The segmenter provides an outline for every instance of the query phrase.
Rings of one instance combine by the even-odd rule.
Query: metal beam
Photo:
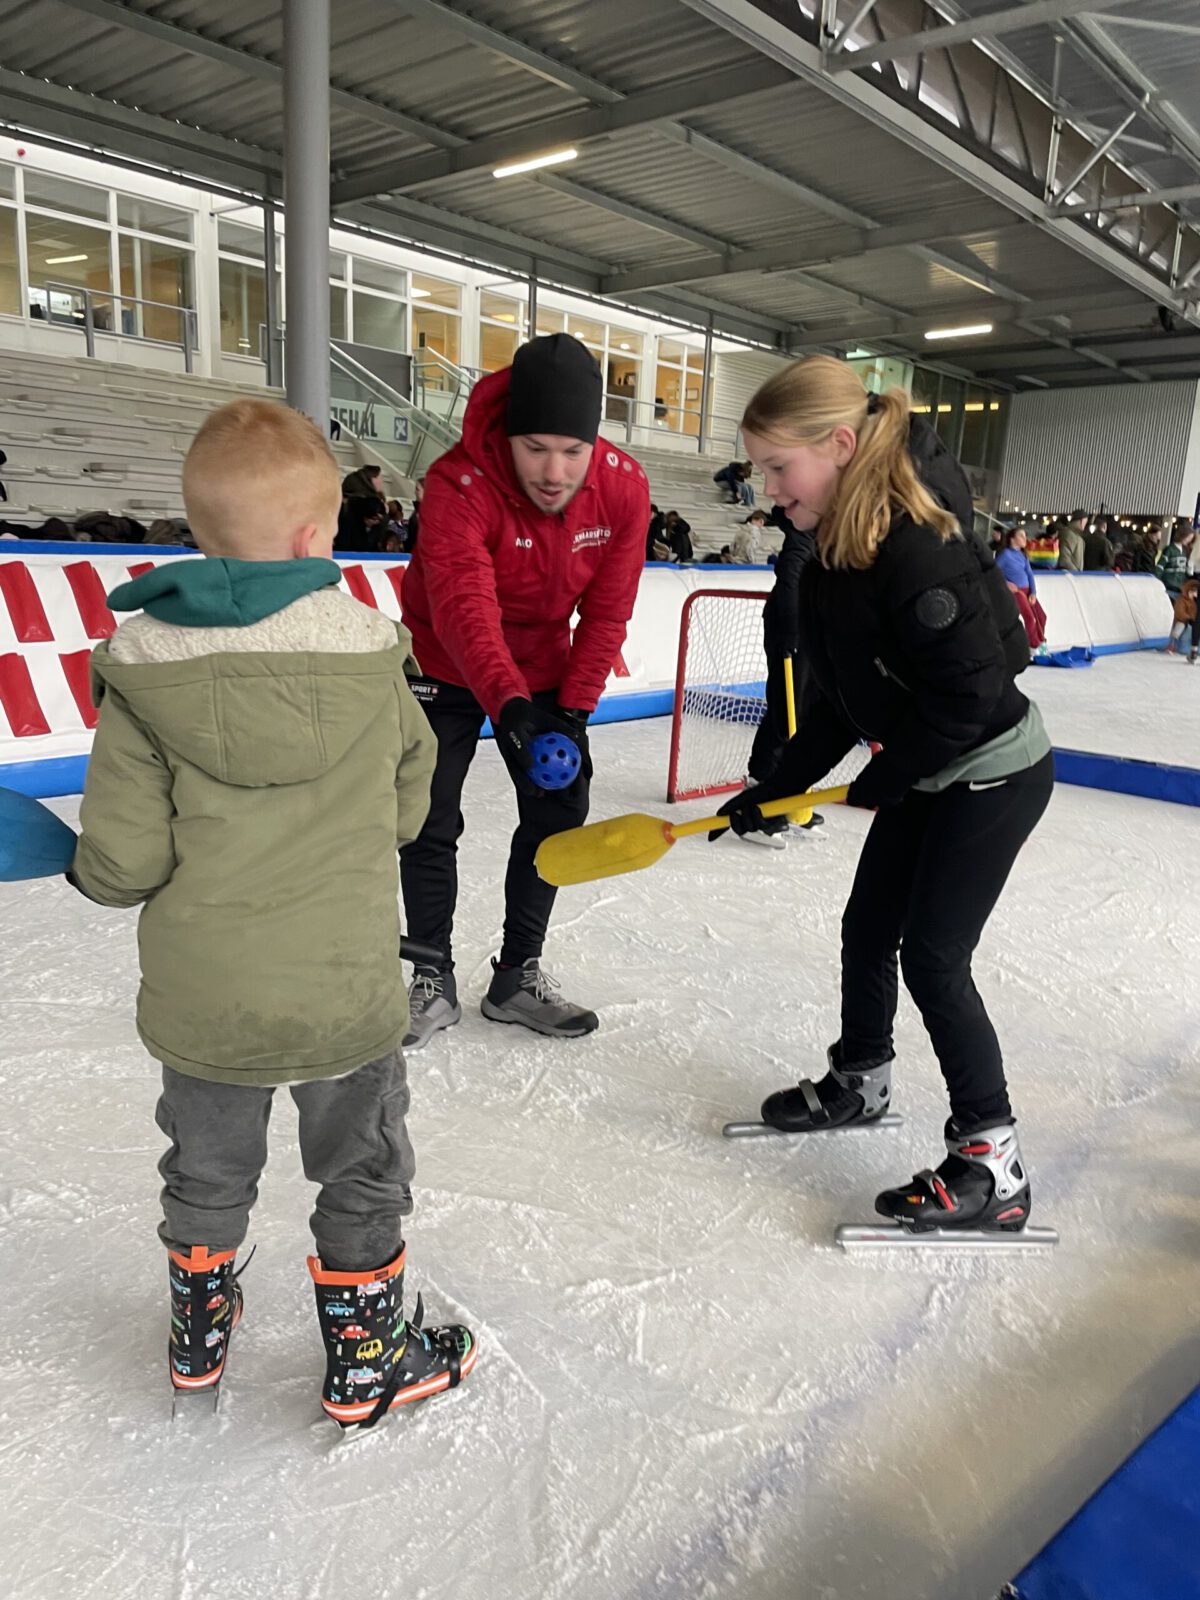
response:
[[[850,37],[874,9],[878,0],[861,0],[861,4],[847,23],[838,33],[832,48],[832,53],[836,54],[844,50]]]
[[[246,77],[278,85],[283,83],[284,67],[277,61],[134,9],[115,0],[59,0],[70,9],[154,39],[173,48],[214,61]],[[438,146],[461,142],[432,124],[339,86],[335,80],[330,80],[330,104],[338,110],[350,112],[376,124]]]
[[[110,150],[140,160],[145,170],[147,151],[155,151],[157,171],[184,179],[207,178],[255,195],[281,196],[283,163],[279,153],[219,136],[152,114],[5,68],[0,68],[0,98],[6,121],[70,141],[86,152],[104,154]]]
[[[330,302],[328,260],[330,217],[329,194],[329,122],[330,0],[283,0],[285,72],[284,107],[286,159],[285,196],[288,249],[285,258],[286,308],[286,391],[288,403],[311,418],[325,435],[330,418]]]
[[[1086,11],[1093,14],[1129,4],[1132,0],[1035,0],[1031,3],[984,14],[958,23],[925,30],[854,51],[827,56],[827,65],[833,72],[858,71],[875,64],[920,55],[931,49],[941,49],[971,41],[981,36],[996,36],[1062,20]]]
[[[712,234],[699,230],[595,188],[549,172],[530,174],[530,178],[541,186],[582,202],[596,206],[608,212],[709,251],[725,252],[733,248],[728,242]]]
[[[938,166],[960,178],[1121,281],[1192,320],[1196,313],[1157,275],[1072,217],[1055,216],[1042,200],[1011,175],[960,144],[950,129],[937,126],[917,108],[900,102],[875,82],[874,75],[830,74],[818,45],[748,0],[680,0],[685,5],[787,67],[802,81],[817,87]]]
[[[1173,21],[1144,19],[1139,17],[1111,16],[1106,20],[1106,27],[1117,26],[1165,32],[1194,37],[1200,37],[1200,25]]]
[[[448,177],[488,170],[504,162],[522,160],[562,146],[576,145],[698,110],[711,111],[717,105],[756,95],[789,82],[789,74],[766,60],[739,67],[734,74],[725,66],[628,96],[623,101],[565,112],[476,140],[453,150],[445,150],[375,166],[335,184],[333,194],[335,206],[379,194],[403,191]]]
[[[475,19],[439,0],[388,0],[389,5],[410,15],[443,27],[502,58],[517,63],[541,78],[585,100],[601,103],[616,103],[625,98],[621,93],[514,37]]]
[[[908,223],[868,228],[834,227],[821,234],[742,251],[722,249],[664,264],[618,272],[604,280],[603,292],[613,294],[754,271],[768,272],[840,265],[871,253],[894,249],[910,249],[977,233],[996,234],[1027,226],[1020,221],[997,222],[977,208],[958,208],[939,219],[935,212]],[[965,276],[971,270],[955,262],[953,270]]]
[[[1091,205],[1073,209],[1072,215],[1086,215],[1130,209],[1140,209],[1159,204],[1167,204],[1200,199],[1200,183],[1190,184],[1132,193],[1106,198],[1102,205]]]

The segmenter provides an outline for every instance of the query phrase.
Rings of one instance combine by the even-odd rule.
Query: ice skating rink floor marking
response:
[[[0,1482],[4,1596],[314,1600],[358,1592],[415,1600],[990,1600],[1195,1383],[1200,1355],[1200,1093],[1192,912],[1200,885],[1200,819],[1193,810],[1063,786],[1021,860],[980,951],[976,971],[1006,1047],[1038,1216],[1064,1238],[1048,1259],[849,1259],[831,1246],[837,1222],[868,1219],[875,1190],[937,1159],[945,1103],[923,1031],[907,999],[899,1015],[897,1088],[906,1126],[871,1138],[725,1142],[720,1123],[754,1113],[764,1093],[817,1068],[836,1025],[838,922],[867,817],[843,810],[781,854],[733,840],[685,842],[651,872],[562,893],[547,958],[573,997],[601,1008],[602,1032],[576,1043],[545,1041],[486,1023],[476,1010],[500,928],[502,862],[514,810],[501,762],[484,748],[469,778],[458,929],[465,1022],[411,1059],[417,1207],[410,1231],[410,1281],[436,1318],[463,1317],[481,1335],[480,1365],[462,1389],[349,1442],[318,1414],[320,1351],[305,1257],[311,1194],[300,1173],[291,1101],[277,1096],[271,1154],[251,1235],[258,1244],[219,1416],[168,1424],[165,1263],[156,1239],[156,1077],[134,1034],[135,918],[91,906],[57,883],[0,887],[0,1266],[5,1344]],[[595,816],[660,807],[669,729],[660,722],[597,729]],[[1173,729],[1191,726],[1200,673],[1157,659],[1173,709],[1156,706]],[[1082,673],[1030,673],[1034,695],[1052,678],[1122,693],[1122,656]],[[1065,715],[1055,740],[1086,744]]]

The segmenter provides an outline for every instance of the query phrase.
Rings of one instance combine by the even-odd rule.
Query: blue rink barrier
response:
[[[1016,1600],[1196,1600],[1200,1595],[1200,1394],[1198,1390],[1174,1413],[1141,1446],[1014,1581],[1011,1591]]]
[[[1056,748],[1054,753],[1057,778],[1060,782],[1155,800],[1200,807],[1200,770],[1091,752]]]

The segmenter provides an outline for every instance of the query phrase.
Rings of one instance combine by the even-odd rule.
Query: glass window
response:
[[[933,408],[937,405],[939,385],[939,374],[919,366],[914,368],[911,379],[911,392],[914,412],[927,416],[932,420]]]
[[[45,286],[47,282],[90,288],[100,296],[93,305],[96,328],[112,331],[113,309],[109,293],[112,289],[109,252],[110,234],[108,230],[28,212],[26,218],[30,310],[34,317],[45,319],[48,314],[82,323],[83,303],[79,297],[56,295],[48,307]]]
[[[182,318],[168,308],[193,306],[191,252],[149,240],[119,236],[120,287],[122,294],[157,303],[153,305],[121,304],[121,331],[129,335],[177,343],[182,335]]]
[[[615,357],[626,354],[633,358],[638,358],[643,354],[644,344],[643,336],[635,331],[612,326],[609,327],[609,354]]]
[[[345,282],[347,278],[347,268],[348,258],[346,254],[331,250],[329,258],[329,274],[331,279]]]
[[[536,319],[536,333],[540,336],[563,331],[565,323],[565,313],[557,310],[542,307],[539,302]]]
[[[939,400],[937,405],[936,424],[937,432],[952,453],[958,456],[964,414],[965,384],[960,380],[943,375]]]
[[[11,165],[0,163],[0,197],[12,199],[15,195],[15,171]]]
[[[517,348],[518,338],[516,330],[482,323],[480,346],[482,368],[486,371],[496,371],[511,364]]]
[[[989,470],[998,471],[1001,465],[1009,407],[1010,395],[992,392],[987,395],[988,415],[988,424],[985,465]]]
[[[702,373],[704,366],[704,352],[702,348],[700,349],[688,349],[687,354],[687,366],[692,372]]]
[[[347,340],[347,291],[344,287],[332,286],[330,293],[330,333],[332,339]]]
[[[459,354],[460,318],[444,311],[430,308],[427,302],[418,302],[413,308],[413,335],[416,348],[432,350],[448,361],[458,364]]]
[[[264,236],[262,228],[232,221],[225,217],[217,217],[218,248],[222,251],[227,251],[259,261],[264,261]]]
[[[461,288],[458,284],[420,274],[414,273],[412,277],[411,297],[414,303],[419,301],[426,307],[441,307],[455,311],[461,311]]]
[[[230,260],[219,259],[219,299],[221,348],[223,352],[245,356],[259,357],[259,327],[266,322],[265,275],[261,268]]]
[[[108,221],[109,191],[37,171],[26,170],[24,183],[26,204],[64,211],[80,216]]]
[[[119,225],[190,242],[192,235],[192,219],[189,213],[156,201],[118,194],[117,199],[117,217]]]
[[[369,259],[353,257],[353,278],[355,287],[368,287],[406,297],[408,286],[408,273],[403,269]]]
[[[403,352],[407,350],[407,305],[403,302],[383,298],[374,295],[355,292],[353,296],[353,342],[384,349]]]
[[[523,320],[524,306],[520,300],[488,290],[482,290],[480,300],[481,317],[518,327]],[[560,321],[557,328],[548,331],[561,331],[561,313],[559,313]],[[541,330],[539,314],[539,332]]]
[[[961,444],[959,452],[960,460],[965,464],[981,467],[984,463],[988,415],[986,408],[988,395],[982,388],[969,386],[965,403]]]
[[[685,347],[678,341],[670,339],[663,338],[659,340],[658,352],[660,360],[682,364],[685,357]]]
[[[17,230],[17,212],[12,208],[0,207],[0,313],[20,315],[20,281]]]
[[[606,329],[606,325],[601,322],[576,316],[572,313],[568,319],[568,331],[587,344],[599,349],[604,348]]]

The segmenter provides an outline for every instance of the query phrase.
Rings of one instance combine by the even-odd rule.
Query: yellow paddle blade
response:
[[[535,856],[535,867],[544,881],[558,887],[574,885],[640,870],[656,863],[678,839],[728,827],[728,818],[715,816],[678,824],[646,814],[633,813],[567,830],[543,841]],[[808,811],[817,804],[831,804],[846,799],[846,786],[765,803],[761,809],[766,817]]]
[[[623,816],[570,829],[544,840],[535,854],[535,866],[542,879],[555,886],[574,885],[635,871],[652,865],[666,853],[674,842],[670,823],[648,814],[628,814]]]

